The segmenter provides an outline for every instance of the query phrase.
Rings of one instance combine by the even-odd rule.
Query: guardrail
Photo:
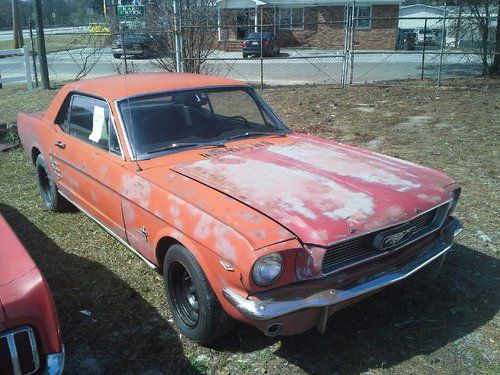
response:
[[[29,53],[28,49],[25,45],[24,47],[18,49],[14,49],[0,50],[0,57],[5,56],[23,56],[24,62],[24,66],[25,76],[17,76],[2,78],[0,76],[0,88],[3,83],[11,83],[15,82],[26,81],[28,89],[33,89],[33,83],[31,71],[31,66],[29,58]]]

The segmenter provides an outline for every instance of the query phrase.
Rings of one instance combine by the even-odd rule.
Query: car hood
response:
[[[172,170],[219,191],[259,211],[291,231],[305,243],[325,246],[343,239],[406,221],[420,213],[451,200],[451,194],[443,188],[454,182],[449,177],[434,170],[398,159],[327,140],[294,133],[275,143],[262,141],[258,147],[246,148],[242,151],[211,157],[193,162],[174,165]]]

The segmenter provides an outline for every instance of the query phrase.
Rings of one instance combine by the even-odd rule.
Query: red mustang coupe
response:
[[[60,333],[58,319],[52,296],[46,281],[30,256],[3,217],[0,214],[0,375],[24,375],[37,373],[50,374],[61,374],[64,366],[64,349]]]

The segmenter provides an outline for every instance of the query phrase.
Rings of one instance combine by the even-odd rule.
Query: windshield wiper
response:
[[[225,139],[225,141],[234,140],[234,139],[250,137],[255,136],[260,136],[264,135],[273,136],[283,137],[288,133],[284,132],[277,133],[263,132],[245,132],[245,133],[234,135],[229,137]]]
[[[202,148],[211,147],[225,147],[225,146],[224,142],[210,143],[193,143],[195,142],[189,143],[185,142],[183,143],[173,143],[170,145],[155,149],[147,152],[149,154],[180,148],[198,147]]]

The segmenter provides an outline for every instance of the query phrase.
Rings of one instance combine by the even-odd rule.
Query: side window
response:
[[[74,95],[70,107],[69,115],[67,123],[68,124],[69,134],[86,142],[107,151],[120,155],[121,153],[117,137],[110,114],[108,105],[104,101],[91,97],[80,95]]]

